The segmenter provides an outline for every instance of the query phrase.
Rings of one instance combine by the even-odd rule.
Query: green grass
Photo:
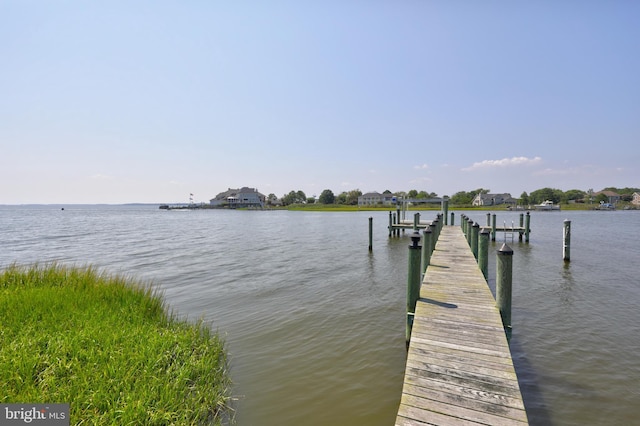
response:
[[[149,287],[123,277],[100,274],[91,268],[71,268],[54,265],[25,267],[11,266],[0,273],[0,402],[70,403],[71,424],[130,425],[185,425],[220,424],[229,416],[230,386],[224,342],[201,323],[194,324],[182,321],[167,313],[162,298]]]

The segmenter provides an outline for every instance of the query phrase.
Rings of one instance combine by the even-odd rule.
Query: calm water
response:
[[[404,332],[408,237],[387,238],[388,213],[342,213],[219,211],[162,211],[153,206],[66,206],[64,211],[55,206],[0,206],[0,268],[14,262],[22,264],[53,261],[78,265],[90,265],[152,283],[162,290],[170,307],[177,313],[194,320],[202,317],[225,336],[231,360],[238,425],[393,425],[401,391],[405,357]],[[640,417],[640,336],[637,309],[640,299],[640,248],[639,244],[640,212],[532,212],[531,244],[508,242],[514,250],[513,336],[511,346],[531,425],[634,424]],[[562,226],[565,218],[572,220],[572,262],[562,262]],[[374,251],[368,252],[368,216],[374,216]],[[498,223],[518,221],[518,213],[498,212]],[[480,212],[467,214],[484,225],[487,216]],[[490,263],[490,286],[494,287],[494,259]],[[431,219],[436,214],[427,211],[422,218]]]

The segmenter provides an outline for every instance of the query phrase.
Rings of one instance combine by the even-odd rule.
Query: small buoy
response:
[[[64,206],[63,208],[60,209],[64,211]]]

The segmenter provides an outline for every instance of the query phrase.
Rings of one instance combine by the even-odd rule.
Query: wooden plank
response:
[[[492,294],[459,227],[443,227],[423,280],[416,309],[407,360],[402,396],[395,425],[527,425],[528,421],[516,375],[501,319]]]

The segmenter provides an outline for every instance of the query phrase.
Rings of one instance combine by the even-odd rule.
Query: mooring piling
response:
[[[492,217],[492,232],[491,239],[492,241],[496,241],[496,214],[493,214]]]
[[[570,261],[570,250],[571,228],[571,221],[567,219],[564,220],[563,245],[563,259],[566,263]]]
[[[488,278],[488,253],[490,233],[487,228],[483,228],[480,233],[478,244],[478,263],[481,270],[486,281]]]
[[[431,251],[432,245],[431,239],[432,237],[432,231],[430,227],[425,227],[423,230],[423,242],[421,254],[421,272],[423,275],[425,271],[429,264],[432,250]]]
[[[446,225],[448,224],[447,220],[448,216],[449,203],[449,199],[447,197],[443,197],[442,202],[442,208],[444,217],[444,221],[443,224]]]
[[[369,245],[368,247],[369,251],[372,251],[373,241],[373,217],[369,217]]]
[[[409,344],[417,300],[419,299],[421,279],[421,250],[423,248],[419,245],[420,239],[420,234],[418,231],[414,231],[411,235],[411,241],[412,243],[409,247],[409,263],[407,287],[407,313],[406,338],[407,346]]]
[[[477,261],[478,257],[478,239],[479,231],[480,227],[478,223],[474,223],[472,226],[471,231],[471,249],[473,254]]]
[[[508,336],[511,328],[511,316],[512,294],[512,277],[513,251],[505,242],[497,252],[496,281],[496,305],[499,309],[503,324]]]

